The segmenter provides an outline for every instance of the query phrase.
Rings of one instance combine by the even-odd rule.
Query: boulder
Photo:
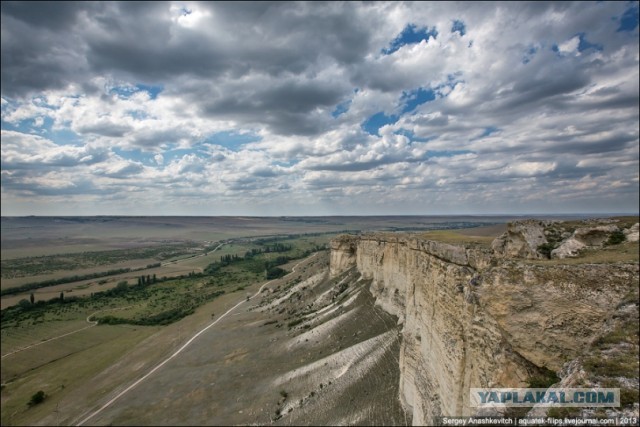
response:
[[[538,247],[543,244],[548,243],[544,231],[549,222],[537,220],[524,220],[509,223],[506,232],[492,242],[492,249],[497,256],[504,258],[515,258],[536,259],[545,258],[545,256],[538,252]]]
[[[561,259],[569,257],[574,257],[578,255],[580,250],[589,247],[602,247],[610,237],[612,233],[619,230],[617,226],[613,225],[602,225],[598,226],[577,228],[571,236],[571,237],[564,241],[555,249],[551,253],[551,257]]]

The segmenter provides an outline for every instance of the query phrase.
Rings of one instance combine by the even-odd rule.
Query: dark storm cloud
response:
[[[60,1],[54,2],[46,1],[34,2],[4,1],[2,4],[2,14],[9,16],[33,26],[44,29],[55,30],[59,30],[73,26],[80,11],[92,7],[86,2],[74,2]]]
[[[325,57],[348,63],[361,60],[369,45],[371,30],[367,24],[355,18],[358,8],[354,5],[277,3],[253,4],[226,2],[197,5],[211,11],[209,29],[173,31],[176,24],[171,20],[181,13],[170,10],[170,2],[107,2],[99,7],[95,6],[86,14],[88,21],[77,25],[77,15],[89,8],[81,3],[53,3],[44,7],[29,2],[6,5],[2,10],[4,32],[12,41],[4,46],[11,59],[22,59],[18,53],[28,56],[42,56],[54,46],[55,54],[45,56],[42,65],[52,63],[60,69],[59,60],[78,50],[83,51],[91,72],[126,73],[141,80],[156,80],[190,75],[212,78],[228,72],[234,79],[252,71],[280,75],[287,72],[299,74]],[[42,47],[31,55],[25,47],[32,49],[39,43]],[[34,86],[37,90],[47,87],[47,81]],[[61,81],[51,81],[49,87],[55,87]],[[48,19],[44,19],[49,10],[54,11]],[[15,77],[8,69],[6,78]],[[69,71],[78,64],[69,64]],[[51,39],[53,29],[58,30]],[[14,72],[21,68],[17,63]]]
[[[323,128],[323,122],[312,114],[315,109],[319,107],[329,108],[339,102],[342,92],[337,84],[332,82],[294,81],[268,81],[266,86],[261,82],[251,83],[241,86],[231,85],[227,88],[218,88],[218,98],[207,96],[208,91],[197,90],[187,98],[202,106],[202,113],[206,116],[213,118],[241,118],[246,122],[267,124],[275,133],[287,135],[293,134],[310,135],[319,133]]]
[[[72,83],[88,88],[92,77],[105,74],[144,83],[162,83],[182,93],[183,87],[197,86],[203,111],[216,117],[235,115],[253,123],[260,118],[277,133],[310,135],[320,133],[324,126],[306,114],[317,107],[332,107],[345,93],[345,84],[330,85],[316,74],[332,64],[348,65],[361,61],[370,47],[373,22],[358,18],[367,10],[356,4],[254,3],[225,2],[197,4],[198,11],[174,10],[168,2],[108,2],[89,6],[79,3],[48,4],[43,10],[29,3],[8,4],[2,8],[2,94],[12,97],[19,97],[49,89],[58,89]],[[206,22],[197,29],[182,26],[176,20],[189,17],[200,12]],[[240,79],[250,75],[268,76],[273,82],[259,82],[260,86],[254,87]],[[213,86],[220,87],[223,97],[211,101]],[[245,95],[224,88],[242,85]],[[298,75],[297,82],[280,82],[281,77],[289,79]],[[43,18],[51,10],[50,21]],[[212,91],[202,91],[207,84]]]
[[[1,44],[2,80],[2,94],[19,97],[42,90],[63,87],[70,83],[84,80],[87,76],[84,53],[85,48],[81,32],[76,32],[79,17],[82,12],[92,13],[99,5],[87,2],[2,2],[0,19],[2,30]]]

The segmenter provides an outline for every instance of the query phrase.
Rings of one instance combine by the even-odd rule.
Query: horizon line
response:
[[[496,216],[527,216],[531,215],[540,216],[589,216],[593,215],[616,216],[639,216],[640,212],[571,212],[565,213],[559,212],[549,213],[532,212],[528,213],[468,213],[430,214],[350,214],[342,215],[338,214],[334,215],[244,215],[240,214],[236,215],[190,215],[186,214],[173,215],[169,214],[165,215],[137,215],[115,214],[85,215],[39,215],[35,214],[19,215],[0,215],[0,218],[99,218],[112,217],[135,218],[163,217],[208,218],[236,218],[240,217],[257,218],[306,218],[341,217],[430,217],[453,216],[479,216],[483,217]]]

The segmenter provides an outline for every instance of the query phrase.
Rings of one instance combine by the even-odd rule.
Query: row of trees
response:
[[[123,268],[119,269],[115,269],[102,272],[88,273],[89,274],[69,276],[57,279],[53,279],[40,282],[30,283],[15,287],[4,289],[0,291],[0,296],[22,293],[28,291],[41,288],[78,281],[98,278],[108,276],[130,272],[131,268]]]
[[[137,284],[139,286],[146,286],[148,285],[157,283],[157,278],[155,273],[154,272],[153,276],[149,275],[144,276],[144,275],[138,277]]]

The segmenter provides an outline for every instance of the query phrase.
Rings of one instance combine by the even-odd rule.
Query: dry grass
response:
[[[58,402],[72,391],[79,384],[90,382],[94,375],[112,364],[139,342],[156,332],[158,328],[133,328],[121,326],[104,326],[90,329],[68,337],[65,342],[58,342],[50,348],[61,354],[48,353],[40,348],[16,354],[20,364],[12,363],[12,369],[26,370],[28,374],[22,374],[19,380],[5,385],[2,394],[2,425],[30,425],[43,416],[54,412]],[[38,390],[44,390],[48,397],[42,404],[29,409],[27,403],[31,395]],[[62,356],[65,347],[70,353],[66,356]],[[3,363],[3,367],[10,362],[8,357]],[[79,345],[82,349],[78,350]]]
[[[478,245],[488,247],[490,246],[495,237],[478,235],[466,235],[461,233],[457,230],[435,230],[418,234],[419,237],[429,240],[434,240],[452,244],[463,245]]]
[[[581,252],[578,257],[561,259],[539,260],[528,260],[527,263],[550,265],[564,265],[587,264],[591,263],[596,264],[621,263],[637,263],[639,260],[639,242],[626,242],[621,244],[601,248],[587,249]]]

